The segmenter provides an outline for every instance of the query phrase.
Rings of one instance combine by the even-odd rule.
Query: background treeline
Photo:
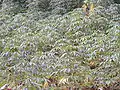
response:
[[[7,10],[7,13],[15,14],[23,12],[38,11],[46,12],[47,15],[52,14],[63,14],[72,10],[76,8],[80,8],[83,4],[84,0],[0,0],[0,6],[1,10],[5,10],[5,13]],[[120,4],[120,1],[118,0],[93,0],[91,1],[97,4],[97,5],[101,5],[107,8],[109,6],[112,4]]]

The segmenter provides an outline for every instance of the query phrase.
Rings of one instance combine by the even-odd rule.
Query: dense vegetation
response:
[[[18,90],[20,88],[26,88],[29,90],[40,90],[44,88],[51,90],[63,90],[60,88],[64,88],[64,90],[69,90],[65,87],[72,88],[77,88],[81,89],[86,88],[94,88],[102,90],[103,87],[109,90],[120,90],[120,84],[119,86],[120,80],[120,4],[119,0],[94,0],[91,2],[95,4],[94,12],[90,12],[89,16],[85,15],[82,9],[83,1],[85,0],[0,0],[0,87],[8,83],[10,88],[18,88],[14,90]]]

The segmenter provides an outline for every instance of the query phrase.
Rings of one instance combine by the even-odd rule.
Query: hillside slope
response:
[[[39,88],[40,90],[43,88],[49,88],[53,87],[68,86],[73,87],[75,86],[79,88],[84,87],[93,87],[91,86],[101,87],[108,86],[120,79],[120,27],[119,23],[113,21],[100,15],[95,12],[90,14],[89,16],[85,16],[81,8],[78,8],[62,16],[60,15],[53,15],[46,18],[38,20],[32,17],[31,13],[20,13],[12,17],[9,15],[0,14],[0,19],[2,22],[0,28],[0,83],[0,87],[6,83],[10,84],[10,87],[15,88],[21,81],[25,84],[21,87],[30,87],[32,88],[29,90],[33,90],[33,87]]]

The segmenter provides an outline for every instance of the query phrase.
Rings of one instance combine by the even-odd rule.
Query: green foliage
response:
[[[47,79],[52,76],[59,80],[62,77],[69,77],[69,85],[76,82],[83,82],[85,86],[90,86],[94,84],[85,80],[89,78],[91,81],[98,82],[98,85],[102,85],[99,80],[103,82],[102,84],[104,85],[104,83],[109,84],[113,82],[119,78],[120,74],[119,52],[119,32],[120,28],[119,24],[115,23],[108,19],[97,14],[92,14],[88,17],[84,16],[81,9],[75,9],[75,10],[66,14],[62,16],[58,15],[52,16],[48,16],[50,17],[40,20],[32,20],[27,14],[21,13],[11,17],[8,15],[1,15],[0,19],[5,21],[1,24],[0,39],[0,47],[1,45],[0,52],[1,52],[0,57],[0,64],[1,76],[2,74],[1,80],[3,80],[3,74],[6,78],[6,82],[11,83],[16,82],[20,80],[25,82],[27,86],[31,85],[31,84],[38,88],[42,88],[42,83],[40,82],[41,78],[43,79]],[[89,63],[91,60],[95,61],[96,65],[95,69],[90,69]],[[98,61],[102,59],[104,61]]]
[[[6,1],[8,0],[5,0],[1,1],[1,3],[2,12],[4,11],[6,13],[14,15],[15,14],[23,12],[32,12],[32,13],[36,11],[37,12],[39,11],[44,12],[43,14],[45,13],[46,16],[49,16],[49,12],[51,14],[63,14],[68,13],[66,12],[73,10],[76,6],[76,8],[81,5],[83,4],[83,0],[59,0],[61,1],[57,0],[12,0]]]
[[[54,0],[29,0],[21,2],[21,0],[9,0],[7,3],[7,0],[3,0],[2,8],[0,12],[0,82],[0,86],[6,83],[10,84],[11,87],[16,87],[19,82],[21,81],[26,84],[22,88],[29,88],[32,90],[41,89],[47,86],[47,82],[49,82],[51,78],[55,79],[59,87],[63,85],[82,87],[86,86],[90,87],[94,85],[99,87],[112,84],[113,83],[120,78],[120,33],[119,12],[119,4],[113,4],[109,3],[110,0],[106,1],[104,0],[107,4],[100,2],[106,5],[110,4],[110,6],[106,7],[99,6],[95,8],[95,12],[90,14],[89,16],[85,16],[81,8],[78,8],[71,11],[75,5],[83,2],[80,0],[58,0],[60,1]],[[56,86],[56,84],[52,85],[48,89]],[[21,5],[26,6],[20,9]],[[3,6],[7,4],[7,7]],[[101,0],[98,2],[95,3],[99,3]]]

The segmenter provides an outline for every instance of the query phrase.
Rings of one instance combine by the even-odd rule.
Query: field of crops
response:
[[[34,16],[40,14],[42,12],[28,13],[19,13],[13,16],[8,14],[0,13],[0,72],[0,88],[6,84],[10,85],[9,86],[10,90],[44,90],[42,89],[49,90],[98,90],[96,89],[103,90],[120,90],[120,24],[106,17],[99,14],[99,9],[96,9],[96,11],[89,14],[89,16],[85,16],[81,8],[78,8],[63,15],[51,15],[43,19],[36,19],[42,16]]]

